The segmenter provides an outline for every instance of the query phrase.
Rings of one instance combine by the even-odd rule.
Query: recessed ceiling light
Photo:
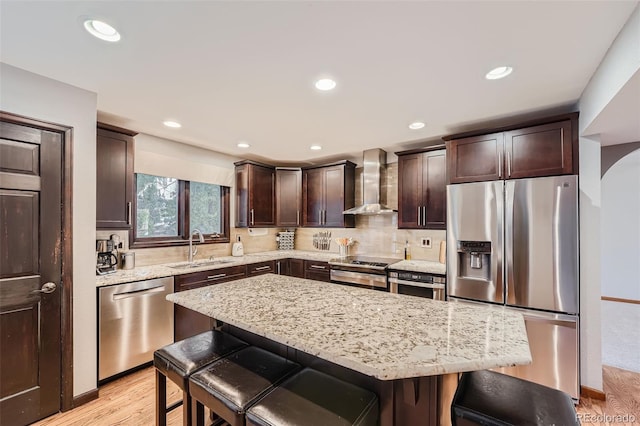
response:
[[[309,147],[311,148],[309,149],[314,150],[320,150],[323,148],[319,145],[313,145]]]
[[[425,123],[423,122],[415,121],[417,122],[412,122],[408,127],[413,130],[417,130],[422,128],[425,127]]]
[[[92,19],[88,19],[84,21],[84,26],[87,31],[94,36],[100,39],[111,42],[115,42],[120,41],[121,37],[119,33],[115,28],[108,24],[102,21]]]
[[[500,79],[505,77],[509,75],[513,71],[512,67],[505,66],[501,66],[496,68],[495,68],[488,72],[485,77],[490,80]]]
[[[318,90],[324,91],[328,91],[334,89],[336,86],[336,82],[333,80],[328,78],[324,78],[316,81],[315,86]]]
[[[175,121],[167,120],[162,123],[167,127],[174,128],[181,128],[182,126],[181,124]]]
[[[237,145],[237,147],[242,148],[249,148],[250,146],[251,145],[245,142],[239,142]]]

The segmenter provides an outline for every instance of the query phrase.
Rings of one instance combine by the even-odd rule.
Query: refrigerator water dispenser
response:
[[[457,241],[458,267],[458,277],[474,279],[486,281],[490,281],[491,277],[491,242],[485,241]]]

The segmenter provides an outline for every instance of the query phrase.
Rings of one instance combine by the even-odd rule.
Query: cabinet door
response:
[[[571,120],[561,122],[525,128],[507,132],[505,137],[506,173],[506,178],[517,178],[573,174],[573,142]]]
[[[422,220],[423,227],[429,229],[446,229],[446,157],[444,149],[439,151],[427,152],[422,154],[423,158],[422,191],[424,199],[423,207],[424,213]]]
[[[235,167],[236,197],[236,227],[249,227],[249,164],[244,164]]]
[[[495,133],[487,135],[477,136],[449,141],[448,148],[448,170],[450,183],[458,183],[484,181],[501,179],[504,175],[503,171],[504,167],[503,155],[504,137],[504,133]]]
[[[272,273],[276,272],[276,261],[264,261],[266,262],[261,262],[253,264],[247,265],[247,275],[248,277],[260,275],[268,273]]]
[[[315,280],[319,281],[330,282],[330,266],[328,262],[316,261],[305,260],[305,274],[304,278],[309,279]]]
[[[249,170],[249,226],[275,226],[275,169],[251,164]]]
[[[301,204],[302,192],[301,188],[302,184],[302,173],[300,169],[291,170],[289,169],[276,169],[276,194],[275,198],[276,204],[276,222],[277,226],[288,227],[293,227],[300,226]]]
[[[321,226],[322,222],[324,207],[324,170],[321,168],[303,170],[303,226]]]
[[[398,157],[398,228],[411,229],[421,228],[421,224],[422,190],[422,183],[423,153],[419,153],[408,155],[402,155]]]
[[[134,139],[130,136],[102,129],[97,129],[97,141],[96,150],[97,154],[96,211],[96,228],[101,229],[131,229],[131,213],[133,198],[133,173]]]
[[[293,277],[301,278],[305,278],[305,273],[304,260],[300,259],[289,259],[289,275]]]
[[[290,259],[280,259],[275,261],[275,273],[279,275],[291,276],[290,269]]]
[[[344,217],[343,212],[345,208],[345,173],[344,166],[333,166],[324,169],[325,177],[325,206],[323,216],[323,226],[328,227],[344,227]]]

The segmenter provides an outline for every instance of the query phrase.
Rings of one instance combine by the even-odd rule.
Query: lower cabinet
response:
[[[261,262],[247,265],[247,276],[250,277],[270,273],[276,273],[276,261],[264,261],[266,262]]]
[[[180,275],[176,275],[174,287],[176,292],[189,290],[215,284],[236,280],[246,277],[246,273],[247,269],[245,265],[231,267]],[[184,307],[178,305],[174,305],[174,341],[178,341],[212,329],[214,325],[214,319]]]
[[[305,267],[304,270],[304,278],[315,280],[319,281],[330,282],[330,267],[328,262],[306,260],[304,262]]]
[[[300,259],[289,259],[289,271],[287,275],[294,277],[301,278],[305,278],[305,271],[304,260]]]
[[[292,259],[280,259],[275,261],[275,265],[276,269],[275,273],[279,275],[291,276],[290,275],[290,263]]]

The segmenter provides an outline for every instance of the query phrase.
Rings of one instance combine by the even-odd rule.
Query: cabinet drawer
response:
[[[247,265],[247,275],[252,276],[269,273],[275,273],[275,261],[266,261]]]
[[[176,291],[181,291],[201,287],[207,285],[235,280],[246,276],[246,268],[243,264],[238,266],[230,267],[197,272],[188,274],[179,275],[175,276],[175,283]]]
[[[310,279],[321,281],[330,282],[330,265],[326,262],[305,260],[305,278]]]

